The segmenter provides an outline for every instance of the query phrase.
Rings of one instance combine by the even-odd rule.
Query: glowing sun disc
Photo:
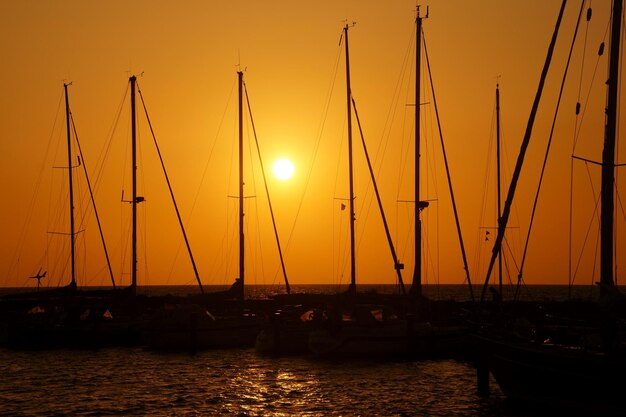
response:
[[[283,181],[289,179],[293,176],[295,169],[294,164],[288,159],[283,158],[276,160],[274,164],[272,169],[274,176],[278,179]]]

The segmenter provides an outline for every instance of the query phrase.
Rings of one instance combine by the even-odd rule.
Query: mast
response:
[[[238,70],[238,113],[239,135],[239,277],[240,297],[243,301],[244,293],[245,272],[244,255],[244,207],[243,203],[244,199],[243,189],[244,185],[243,168],[243,93],[243,72]]]
[[[496,148],[497,170],[497,213],[498,223],[502,214],[501,203],[501,146],[500,123],[500,100],[499,85],[497,82],[496,89]],[[499,294],[502,294],[502,251],[500,246],[498,253],[498,266],[499,288]]]
[[[135,101],[136,80],[136,76],[130,76],[131,92],[131,137],[132,159],[132,198],[131,202],[132,206],[132,250],[131,283],[131,289],[133,293],[136,292],[137,280],[137,206],[138,200],[137,196],[136,183],[137,166],[136,161],[136,105]]]
[[[620,44],[622,16],[622,0],[613,0],[611,33],[607,99],[604,146],[602,156],[601,203],[601,258],[600,275],[602,294],[606,291],[606,287],[614,287],[613,258],[614,230],[614,179],[617,111],[619,79]]]
[[[72,162],[71,141],[70,118],[68,91],[68,84],[64,83],[66,118],[67,141],[68,149],[68,167],[69,189],[70,230],[71,248],[71,280],[70,287],[76,287],[75,270],[75,231],[74,208]]]
[[[420,214],[423,209],[428,206],[428,202],[424,202],[420,201],[420,99],[421,95],[420,90],[421,76],[420,72],[421,64],[421,42],[422,18],[419,14],[419,5],[417,9],[416,26],[416,70],[415,93],[415,188],[414,192],[415,204],[415,231],[414,235],[415,243],[415,264],[412,285],[410,290],[410,294],[416,297],[421,297],[422,293],[421,256],[421,245],[422,235]]]
[[[348,292],[352,294],[356,294],[356,273],[355,250],[355,221],[354,198],[353,162],[352,139],[352,127],[351,104],[350,70],[349,63],[349,56],[348,33],[349,26],[347,23],[344,28],[346,64],[346,81],[347,103],[348,144],[349,172],[349,195],[350,225],[350,230],[351,280]]]
[[[562,0],[562,2],[555,27],[541,74],[539,84],[531,110],[522,142],[515,167],[512,175],[503,210],[498,222],[498,233],[495,241],[486,276],[483,286],[480,301],[484,301],[485,296],[493,268],[495,264],[495,259],[500,251],[510,212],[511,207],[521,172],[523,163],[530,140],[538,107],[550,64],[567,0]]]

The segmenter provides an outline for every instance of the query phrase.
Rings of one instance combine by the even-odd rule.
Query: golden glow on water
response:
[[[474,390],[475,369],[467,364],[453,361],[395,362],[384,363],[361,361],[326,362],[303,357],[268,358],[257,355],[253,349],[214,350],[194,354],[160,354],[140,349],[113,348],[97,351],[63,350],[32,352],[2,351],[0,390],[5,400],[3,411],[8,415],[81,415],[87,413],[98,415],[246,415],[280,416],[359,415],[472,415],[479,417],[496,415],[504,399],[494,383],[490,400],[479,397]]]
[[[275,360],[263,361],[263,365],[255,364],[240,372],[233,378],[231,386],[233,390],[237,390],[244,403],[243,408],[248,412],[254,414],[259,412],[259,404],[267,404],[268,409],[280,409],[284,407],[305,410],[323,401],[320,392],[320,385],[314,372],[307,368],[298,366],[294,368],[289,367],[289,360]],[[273,415],[289,415],[288,413],[276,412]],[[266,365],[276,365],[276,369]]]

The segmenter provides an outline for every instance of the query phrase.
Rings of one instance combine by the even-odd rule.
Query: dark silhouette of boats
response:
[[[615,157],[619,74],[623,15],[623,0],[613,0],[607,93],[607,101],[602,161],[601,210],[600,234],[601,246],[600,297],[598,302],[571,301],[538,305],[498,304],[492,314],[482,318],[482,328],[475,334],[479,390],[488,394],[488,372],[492,373],[505,395],[520,404],[545,407],[563,412],[583,412],[589,415],[625,414],[626,406],[622,397],[624,389],[623,377],[626,372],[626,346],[624,342],[624,320],[626,316],[626,298],[615,286],[613,262],[614,244],[614,219]],[[533,109],[501,220],[490,266],[490,271],[502,240],[507,218],[524,154],[524,149],[530,137],[531,123],[538,102],[565,6],[565,0],[562,5]],[[488,272],[483,291],[483,298],[489,279]],[[584,1],[579,12],[579,22],[583,12]],[[589,8],[587,20],[592,16]]]
[[[70,218],[70,249],[71,282],[62,288],[38,289],[34,292],[18,292],[3,296],[0,302],[0,316],[3,322],[0,343],[13,347],[30,349],[64,347],[94,347],[116,345],[139,345],[142,341],[141,336],[147,325],[165,304],[165,298],[137,295],[137,205],[146,200],[137,194],[136,173],[137,168],[136,133],[136,94],[139,90],[136,77],[129,77],[131,104],[132,195],[130,200],[122,200],[132,205],[132,231],[131,284],[124,288],[118,288],[115,283],[101,227],[100,232],[113,288],[79,288],[76,283],[74,246],[75,238],[73,191],[73,161],[71,141],[73,122],[70,111],[67,84],[65,84],[66,119],[67,123]],[[204,293],[165,167],[158,145],[154,139],[182,231],[201,292],[195,302],[205,302],[228,299],[239,295],[240,287],[237,282],[227,291],[208,294]],[[99,228],[100,223],[89,181],[86,175]],[[33,277],[39,280],[45,276],[41,271]],[[78,165],[82,165],[87,174],[82,154]],[[78,138],[74,127],[74,136],[78,144]],[[167,297],[169,302],[175,297]]]
[[[237,71],[238,76],[239,174],[239,236],[239,276],[229,290],[219,293],[202,294],[173,304],[166,304],[144,334],[145,343],[149,349],[195,351],[203,349],[239,347],[253,347],[263,321],[258,305],[275,305],[271,300],[260,300],[248,302],[245,298],[245,271],[244,178],[243,103],[245,86],[242,71]],[[289,287],[275,224],[274,224],[285,281],[289,292]],[[269,192],[266,184],[266,191],[269,199]]]
[[[48,273],[41,268],[32,278],[37,280],[36,291],[17,292],[5,295],[0,300],[0,313],[5,331],[0,339],[1,343],[16,347],[36,348],[51,347],[89,343],[90,337],[84,337],[84,333],[89,332],[87,322],[92,322],[96,316],[93,303],[96,298],[108,297],[112,294],[121,295],[125,292],[117,290],[115,284],[100,221],[87,171],[70,109],[68,88],[71,84],[64,83],[64,87],[67,146],[67,165],[69,192],[69,233],[56,232],[56,234],[67,235],[70,240],[70,284],[56,288],[41,288],[41,281]],[[100,234],[111,280],[114,290],[78,290],[76,275],[75,243],[77,232],[75,224],[74,189],[74,179],[73,170],[81,166],[83,168]],[[72,132],[80,155],[72,155]],[[110,311],[104,307],[103,313],[109,311],[102,318],[110,321],[112,317]]]
[[[355,101],[351,93],[348,34],[351,25],[346,24],[341,37],[345,47],[350,194],[349,198],[351,257],[351,279],[348,289],[345,293],[326,300],[325,304],[307,304],[308,308],[313,309],[315,319],[311,321],[289,319],[286,330],[280,327],[281,321],[277,320],[268,331],[275,333],[281,331],[294,337],[275,335],[276,340],[286,340],[301,347],[303,336],[308,329],[308,349],[317,355],[331,358],[336,357],[436,357],[456,355],[462,352],[468,331],[462,318],[464,307],[460,304],[428,300],[422,294],[421,248],[422,240],[420,213],[428,206],[428,202],[420,200],[419,160],[420,156],[420,69],[422,29],[422,18],[418,7],[416,19],[416,34],[415,149],[415,267],[412,284],[409,293],[405,288],[402,276],[403,265],[399,262],[391,237],[361,128]],[[399,284],[399,294],[393,295],[370,294],[357,292],[355,267],[354,226],[355,213],[354,206],[352,152],[352,109],[355,114],[373,185]],[[454,196],[448,177],[453,204]],[[283,350],[296,349],[284,346]]]

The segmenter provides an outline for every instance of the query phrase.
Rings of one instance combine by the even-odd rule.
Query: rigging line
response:
[[[485,218],[486,214],[488,197],[490,187],[492,154],[494,139],[495,121],[496,113],[495,104],[492,107],[492,115],[489,138],[485,160],[486,160],[485,169],[483,177],[482,189],[483,191],[480,208],[478,214],[477,223],[479,226],[476,232],[476,247],[480,249],[475,251],[473,263],[473,270],[477,273],[479,273],[481,265],[481,256],[483,244],[482,244],[488,236],[482,232],[480,225],[488,224]]]
[[[176,262],[180,254],[180,253],[182,246],[182,239],[180,240],[173,258],[173,260],[170,265],[168,273],[166,277],[166,284],[169,285],[172,277],[174,273],[174,270],[176,266]]]
[[[169,178],[165,166],[164,162],[149,116],[143,95],[138,83],[137,84],[137,90],[140,96],[142,104],[146,117],[147,122],[151,133],[166,181],[175,210],[190,258],[196,279],[198,283],[201,293],[205,293],[204,292],[197,268],[183,223]],[[143,257],[146,257],[145,253]],[[146,269],[147,271],[147,264]]]
[[[335,239],[336,229],[334,211],[335,211],[334,204],[334,200],[331,200],[330,206],[331,208],[330,212],[332,216],[331,219],[332,228],[331,233],[332,238],[331,239],[331,255],[338,253],[338,247],[336,247]],[[335,267],[335,260],[334,256],[331,256],[331,279],[334,275],[336,270]]]
[[[518,281],[523,279],[523,270],[525,262],[529,243],[537,207],[538,200],[542,185],[549,154],[551,146],[558,114],[565,84],[567,78],[569,67],[577,36],[584,7],[585,0],[582,0],[577,21],[564,72],[560,88],[550,132],[541,170],[537,191],[535,195],[528,229],[518,276]]]
[[[576,266],[573,272],[572,281],[571,285],[573,285],[576,276],[581,265],[582,259],[583,254],[589,238],[591,232],[591,228],[594,223],[594,217],[599,217],[599,212],[598,208],[600,203],[600,198],[599,194],[596,198],[595,189],[593,192],[594,198],[596,202],[594,206],[594,209],[590,219],[588,227],[583,240],[580,252]],[[595,265],[593,269],[595,272]],[[596,255],[594,258],[598,256]]]
[[[398,186],[396,192],[396,200],[401,200],[400,195],[402,180],[405,176],[405,173],[409,165],[408,161],[411,154],[409,149],[413,142],[408,138],[415,137],[415,123],[409,123],[409,131],[407,135],[406,130],[406,126],[408,122],[406,117],[408,109],[408,106],[404,111],[404,116],[400,136],[402,139],[400,149],[400,162],[398,165],[398,173],[397,182]],[[410,88],[410,85],[407,83],[404,100],[408,104],[410,95],[414,93],[415,90]],[[409,65],[409,78],[412,74],[413,68]],[[413,43],[410,43],[408,48],[415,49]],[[409,59],[413,57],[412,53],[408,58]],[[416,32],[412,32],[413,35]]]
[[[427,115],[430,116],[422,125],[424,128],[424,138],[425,154],[432,156],[426,159],[426,165],[430,167],[426,172],[426,195],[434,194],[434,199],[438,201],[439,197],[438,192],[439,188],[438,181],[438,169],[434,154],[434,149],[435,143],[433,139],[433,134],[429,132],[435,132],[433,117],[434,118],[433,112],[429,110],[428,112],[423,112],[425,119]],[[439,207],[438,203],[434,214],[432,211],[426,211],[424,215],[426,226],[425,236],[430,235],[430,229],[429,225],[431,217],[435,217],[435,251],[436,262],[433,268],[437,272],[436,279],[438,285],[440,282],[440,251],[441,243],[439,229],[440,224]],[[429,100],[427,96],[424,104],[429,103],[434,100],[431,95]],[[430,93],[426,88],[425,91],[425,97]],[[424,241],[424,247],[427,247],[427,238]],[[466,266],[469,272],[469,265]],[[426,80],[422,81],[426,84]]]
[[[344,284],[344,278],[347,274],[346,271],[348,270],[350,263],[350,249],[349,234],[344,243],[343,250],[343,256],[340,255],[340,257],[338,260],[339,272],[337,278],[337,284]],[[343,220],[340,215],[340,224]],[[349,208],[345,210],[349,212]],[[339,243],[341,246],[341,239]],[[341,228],[340,231],[341,234]],[[341,249],[341,247],[338,248]]]
[[[512,260],[514,268],[518,271],[520,270],[520,266],[516,262],[513,250],[510,245],[508,238],[505,236],[503,239],[506,251],[507,252],[509,256],[508,257]],[[510,277],[509,275],[509,284],[513,284]],[[505,262],[507,262],[506,258],[507,258],[505,255]]]
[[[601,244],[601,240],[600,233],[598,233],[596,239],[596,244],[594,252],[594,259],[592,271],[589,284],[592,286],[595,281],[596,267],[596,266],[598,262],[598,257],[599,247]]]
[[[101,239],[109,273],[113,288],[115,289],[116,287],[115,281],[106,244],[103,231],[101,224],[100,219],[94,197],[94,195],[88,173],[84,156],[83,154],[73,116],[73,115],[70,111],[70,120],[74,134],[75,140],[77,145],[81,160],[81,164],[83,168],[91,200]],[[81,223],[82,226],[82,220]]]
[[[148,225],[147,213],[148,213],[146,203],[140,208],[143,212],[141,217],[143,218],[143,234],[144,238],[143,245],[144,275],[144,279],[145,285],[150,285],[150,278],[148,264],[149,266],[148,259],[148,248],[147,243],[149,240],[147,235],[148,231],[147,223]],[[138,85],[137,87],[138,91],[140,91]]]
[[[206,177],[208,171],[208,167],[212,159],[213,155],[217,142],[218,137],[222,129],[227,112],[233,95],[234,89],[237,84],[236,80],[233,80],[227,102],[221,117],[215,137],[213,143],[209,152],[209,156],[203,170],[199,186],[193,200],[189,214],[187,219],[190,219],[197,203],[202,186]]]
[[[121,237],[120,242],[120,260],[119,269],[121,277],[119,284],[123,285],[125,272],[124,271],[124,265],[126,265],[126,257],[128,241],[128,236],[130,236],[130,226],[127,231],[124,230],[125,212],[123,204],[121,202],[119,206],[120,210],[119,218],[120,217],[120,232],[119,236]]]
[[[446,172],[448,185],[450,193],[451,199],[459,241],[465,271],[471,298],[473,302],[474,298],[465,249],[462,236],[456,203],[453,190],[451,177],[444,141],[438,109],[437,101],[435,95],[434,86],[430,64],[429,57],[427,50],[425,37],[422,34],[424,45],[424,52],[428,71],[431,90],[439,135]]]
[[[392,97],[392,103],[386,117],[383,129],[382,139],[379,143],[376,153],[376,157],[374,161],[375,166],[379,160],[381,161],[376,171],[378,175],[382,168],[382,161],[388,147],[391,134],[391,124],[392,124],[396,114],[400,91],[408,63],[411,51],[412,41],[410,41],[405,54],[401,68]],[[411,40],[415,38],[414,33],[416,29],[415,25],[411,25],[412,29]],[[385,145],[381,153],[381,148],[384,142]]]
[[[228,206],[230,205],[227,202],[226,217],[226,232],[222,235],[221,250],[226,255],[217,258],[213,263],[218,265],[216,269],[223,268],[224,270],[224,274],[222,279],[222,283],[225,283],[225,279],[230,276],[231,265],[229,261],[234,258],[230,255],[234,252],[233,247],[236,240],[236,228],[230,228],[230,224],[235,224],[236,222],[235,218],[236,214],[232,212]],[[228,232],[232,229],[232,232]],[[232,233],[232,236],[229,234]]]
[[[487,150],[486,159],[485,173],[483,177],[483,185],[482,189],[484,190],[481,203],[481,206],[478,218],[478,224],[488,224],[486,217],[488,202],[489,192],[492,175],[491,174],[492,163],[496,159],[493,158],[496,124],[496,112],[495,97],[493,107],[492,113],[491,128]],[[478,274],[480,270],[482,257],[481,258],[482,250],[477,250],[475,257],[475,270]],[[486,236],[482,232],[479,227],[477,231],[477,246],[480,247]]]
[[[338,196],[339,181],[340,174],[339,173],[342,163],[342,155],[344,148],[344,144],[343,140],[345,139],[344,131],[346,130],[346,121],[344,118],[343,123],[341,130],[341,134],[339,136],[341,141],[339,144],[339,155],[336,162],[335,175],[334,183],[333,196]],[[349,198],[343,198],[343,200],[349,200]],[[338,198],[340,197],[333,197]]]
[[[230,198],[230,194],[227,198],[226,208],[227,212],[226,233],[226,259],[227,259],[232,261],[236,257],[231,254],[235,252],[234,247],[238,240],[238,227],[234,227],[230,232],[231,225],[237,225],[239,220],[238,211],[239,209],[238,202],[234,205],[236,209],[232,210],[233,205],[229,204],[231,196]],[[231,190],[233,187],[233,175],[236,171],[233,161],[237,160],[235,156],[238,150],[236,146],[238,139],[236,139],[238,134],[237,131],[238,130],[237,123],[233,123],[230,139],[228,142],[230,145],[230,156],[228,160],[230,161],[230,168],[228,171],[228,185],[227,190]],[[230,275],[231,264],[226,261],[226,270],[227,276]]]
[[[391,127],[395,119],[400,98],[400,91],[403,84],[412,48],[412,42],[410,41],[407,47],[394,90],[391,101],[391,105],[386,117],[383,127],[382,139],[376,154],[380,154],[380,147],[384,141],[385,142],[385,146],[382,152],[385,154],[391,135]],[[396,199],[399,199],[400,188],[399,181],[397,181],[398,186],[396,190]],[[416,29],[414,25],[411,25],[412,29],[410,40],[414,38],[414,33]],[[378,173],[382,168],[382,163],[377,172]],[[400,136],[404,138],[404,135]]]
[[[512,288],[513,284],[513,282],[511,278],[511,266],[507,257],[503,257],[503,264],[504,262],[503,268],[504,266],[503,276],[505,276],[508,281],[509,285],[505,287],[503,286],[502,294],[500,295],[504,296],[504,294],[503,294],[505,290],[506,289],[510,296],[510,288]],[[505,236],[504,243],[505,241],[505,246],[507,246],[506,238]]]
[[[356,212],[361,213],[360,218],[363,225],[367,224],[369,219],[373,202],[373,198],[374,194],[371,193],[371,183],[367,181],[366,185],[366,189],[364,191],[364,196],[361,200],[359,208]],[[365,237],[366,231],[364,226],[357,231],[357,237],[356,248],[358,252]],[[372,179],[374,175],[373,171],[374,167],[372,165]],[[376,171],[380,173],[380,170]],[[353,97],[351,96],[351,97],[353,101]],[[376,163],[374,161],[374,166]]]
[[[108,140],[105,144],[103,150],[101,150],[99,158],[96,162],[94,185],[94,194],[97,195],[100,183],[104,170],[113,142],[113,138],[119,122],[129,89],[129,83],[126,83],[126,87],[123,94],[117,113],[110,128],[109,129]]]
[[[292,240],[295,229],[295,226],[299,217],[307,190],[312,176],[313,167],[316,161],[327,117],[330,106],[332,91],[334,90],[342,49],[340,46],[338,49],[335,66],[327,94],[328,99],[322,113],[323,113],[318,132],[317,142],[314,147],[313,154],[307,175],[306,176],[305,184],[296,213],[295,219],[287,240],[287,249],[289,248]]]
[[[256,242],[252,241],[253,234],[248,232],[251,226],[249,220],[246,224],[246,236],[248,236],[245,242],[247,243],[250,249],[248,253],[252,255],[248,259],[252,258],[253,259],[251,272],[252,270],[253,273],[249,275],[255,278],[255,285],[257,282],[256,280],[259,275],[264,278],[265,274],[264,261],[262,247],[260,244],[260,225],[259,214],[260,212],[258,203],[259,199],[255,197],[257,193],[256,186],[257,184],[256,175],[253,163],[253,149],[251,145],[250,132],[250,119],[246,118],[246,135],[248,155],[250,162],[250,171],[252,178],[252,185],[254,200],[255,217],[256,235]],[[252,212],[251,211],[250,207],[253,202],[248,202],[248,206],[244,211],[244,213]],[[260,272],[258,272],[257,266],[257,259],[260,264]],[[264,170],[262,170],[263,178],[264,176]],[[244,82],[242,77],[242,87]]]
[[[436,285],[436,293],[437,299],[441,299],[441,277],[440,270],[441,272],[440,251],[440,237],[439,230],[440,223],[439,208],[439,204],[436,204],[435,215],[435,231],[436,241],[435,250],[433,251],[430,246],[423,242],[422,250],[426,253],[426,259],[428,259],[427,266],[429,265],[432,270],[435,277],[434,282]],[[425,235],[430,235],[430,228],[428,223],[426,223],[426,228]],[[428,283],[428,267],[425,268],[425,282]]]
[[[584,37],[583,46],[583,50],[581,62],[580,75],[578,90],[577,95],[577,106],[580,101],[580,99],[582,88],[583,77],[585,65],[586,52],[587,48],[588,35],[591,17],[592,13],[591,4],[591,0],[589,0],[589,6],[587,12],[585,33]],[[583,7],[585,2],[583,1]]]
[[[510,160],[514,158],[510,158],[510,150],[507,144],[508,144],[507,130],[505,125],[506,121],[502,120],[500,121],[501,137],[501,151],[503,155],[501,158],[502,167],[501,172],[503,176],[503,181],[506,182],[510,177],[507,175],[513,170],[510,167]],[[515,219],[515,224],[520,225],[521,223],[520,212],[517,208],[517,202],[514,201],[512,204],[513,211],[511,212]],[[518,248],[521,243],[518,235],[518,237],[514,241],[514,243]],[[519,226],[511,226],[506,228],[508,229],[519,228]],[[522,252],[518,249],[517,253]]]
[[[220,251],[216,252],[215,258],[212,261],[213,267],[208,271],[224,268],[224,273],[221,279],[221,284],[226,284],[225,279],[230,276],[231,262],[235,258],[230,254],[234,251],[233,247],[237,241],[238,232],[236,227],[231,231],[231,224],[237,224],[238,218],[238,209],[234,212],[232,212],[230,203],[231,197],[228,193],[225,205],[225,231],[221,238]],[[232,188],[234,168],[233,160],[235,159],[236,146],[237,140],[232,138],[237,137],[237,124],[233,124],[230,134],[230,139],[227,143],[230,145],[230,155],[228,159],[230,165],[228,170],[227,191]],[[230,110],[229,108],[235,87],[238,85],[237,78],[234,78],[225,108],[216,135],[216,141],[212,147],[211,156],[215,147],[227,114]],[[203,179],[208,169],[209,162],[208,160],[203,173]]]
[[[620,125],[621,101],[618,97],[616,101],[616,137],[620,138]],[[618,244],[617,239],[613,248],[614,252],[614,274],[615,285],[618,286],[618,258],[617,254]],[[620,44],[623,44],[626,36],[626,14],[622,13],[622,23],[620,36],[621,38]],[[617,78],[617,96],[621,98],[621,91],[623,71],[619,71]],[[619,181],[619,170],[617,170],[615,174],[615,187],[617,196],[619,200],[619,193],[617,189],[617,185]],[[624,57],[621,52],[619,55],[619,62],[618,67],[623,68],[622,64]],[[616,155],[619,155],[620,141],[616,141]],[[615,231],[613,236],[617,236],[618,223],[614,224]],[[621,200],[620,202],[619,201],[621,207]],[[622,211],[623,213],[623,206]]]
[[[616,203],[620,209],[622,216],[626,221],[626,214],[623,203],[621,199],[621,197],[616,183],[615,190],[615,192],[617,201]],[[616,255],[614,259],[618,259]],[[616,249],[616,253],[617,255],[617,251]],[[617,277],[617,273],[615,276]]]
[[[356,119],[366,159],[371,177],[372,183],[376,196],[379,208],[382,218],[386,235],[391,253],[400,287],[403,295],[407,294],[402,277],[401,270],[393,243],[384,211],[381,198],[375,178],[373,169],[365,141],[354,97],[351,96],[352,105],[354,109]]]
[[[246,83],[244,82],[243,84],[249,116],[255,142],[260,165],[268,203],[278,250],[287,294],[291,291],[285,266],[283,254],[281,246],[273,209],[263,163],[262,161],[260,148],[255,125],[252,114],[250,102]]]
[[[56,126],[59,119],[59,115],[64,95],[61,93],[58,103],[56,114],[53,123],[52,129],[40,167],[35,185],[26,213],[26,218],[19,236],[18,241],[13,254],[12,261],[9,266],[6,277],[10,277],[14,269],[18,267],[20,254],[25,243],[28,226],[30,225],[33,214],[36,201],[43,178],[43,174],[45,170],[46,163],[45,162],[48,158]]]
[[[595,79],[601,58],[601,56],[604,54],[599,52],[603,51],[606,38],[608,34],[610,26],[610,19],[608,20],[603,39],[596,61],[596,62],[587,93],[585,101],[585,105],[582,111],[580,123],[577,127],[575,134],[575,138],[574,149],[575,149],[580,134],[582,129],[582,126],[586,111],[593,87],[593,83]]]
[[[133,271],[131,268],[131,285],[136,285],[136,279],[139,273],[140,256],[139,249],[139,244],[143,243],[143,256],[142,260],[145,268],[144,279],[144,283],[148,284],[149,280],[147,274],[147,258],[148,254],[147,247],[148,238],[147,234],[148,230],[147,226],[148,222],[147,215],[147,204],[142,204],[137,209],[142,211],[134,218],[136,219],[137,233],[136,232],[137,239],[143,238],[143,242],[137,242],[135,247],[137,248],[135,252],[135,280],[133,280]],[[142,189],[142,194],[146,195],[147,191],[145,170],[146,164],[144,164],[143,157],[144,148],[143,143],[143,132],[139,125],[141,122],[135,115],[136,148],[135,146],[136,158],[136,163],[134,168],[136,173],[136,179],[141,183],[136,188],[137,192]],[[131,136],[132,138],[133,125],[131,119]],[[131,161],[132,159],[132,148],[131,150]],[[131,241],[131,249],[132,247],[132,239]],[[138,85],[136,90],[139,90]],[[133,255],[130,256],[132,260]]]
[[[521,171],[523,161],[529,144],[533,126],[547,74],[550,64],[567,0],[563,0],[561,6],[553,34],[550,43],[534,101],[532,106],[527,125],[515,168],[507,195],[502,215],[499,220],[498,234],[493,249],[488,269],[482,290],[480,300],[483,301],[488,287],[489,281],[495,261],[500,250],[510,211],[513,199]]]
[[[373,195],[370,190],[373,182],[367,182],[366,185],[359,209],[357,212],[361,213],[361,221],[363,225],[367,224],[371,210],[373,202]],[[360,248],[366,233],[364,226],[356,233],[358,234],[356,246],[357,250]],[[371,175],[373,180],[375,176],[373,172],[376,161],[373,162]],[[354,97],[351,95],[352,105],[356,110],[356,106],[354,101]],[[362,131],[361,130],[361,136],[364,141]],[[379,173],[381,169],[377,169],[377,173]],[[365,150],[365,151],[367,155],[367,150]],[[363,141],[364,146],[365,148],[365,144]]]
[[[569,219],[568,242],[568,298],[571,298],[572,272],[572,260],[573,242],[573,194],[574,172],[574,159],[571,159],[570,164],[570,178],[569,201]],[[587,44],[590,21],[592,13],[591,4],[591,0],[590,0],[586,20],[587,21],[584,38],[580,74],[580,78],[577,96],[576,115],[574,123],[572,146],[572,155],[575,155],[579,117],[579,107],[584,70],[584,65],[586,57]],[[597,67],[598,61],[596,61],[596,69]]]
[[[409,135],[405,134],[406,124],[406,108],[403,113],[404,117],[402,121],[400,136],[402,139],[400,145],[400,160],[398,164],[397,184],[396,193],[396,218],[399,219],[399,209],[401,197],[400,196],[402,180],[404,173],[407,168],[409,154],[408,149],[410,142],[408,139]],[[411,40],[408,45],[403,64],[403,68],[399,76],[398,84],[401,84],[404,80],[407,66],[411,72],[412,68],[407,64],[411,57],[414,49],[412,40],[415,38],[414,34],[416,29],[414,25],[411,35]],[[395,229],[396,240],[400,242],[400,222],[396,219]],[[400,250],[405,255],[408,245],[410,236],[407,232],[404,244]],[[398,85],[397,90],[397,98],[393,102],[396,108],[400,99],[400,89]],[[408,102],[410,91],[409,85],[407,84],[405,95],[405,102]],[[409,228],[412,228],[411,223],[409,218]],[[391,135],[391,127],[388,134]],[[412,129],[414,124],[410,124]],[[395,111],[394,118],[395,120]]]
[[[430,199],[439,199],[438,190],[439,188],[438,183],[437,166],[434,155],[434,144],[432,139],[433,135],[429,132],[435,132],[435,128],[433,126],[433,115],[432,111],[426,111],[422,113],[424,116],[423,131],[424,143],[424,153],[431,156],[430,158],[426,157],[425,188],[425,193],[428,197],[432,192],[435,196]],[[426,101],[422,104],[430,104],[429,98],[425,97]],[[423,95],[427,96],[429,92],[426,88]],[[428,217],[428,210],[423,216]],[[427,80],[423,80],[424,86]]]
[[[406,227],[407,232],[405,236],[403,248],[404,247],[405,253],[412,240],[412,234],[407,231],[412,230],[414,230],[414,226],[415,218],[413,210],[411,210],[411,213],[406,216],[408,222],[407,229]],[[410,256],[412,256],[411,261],[414,262],[415,260],[415,251],[410,251]]]

